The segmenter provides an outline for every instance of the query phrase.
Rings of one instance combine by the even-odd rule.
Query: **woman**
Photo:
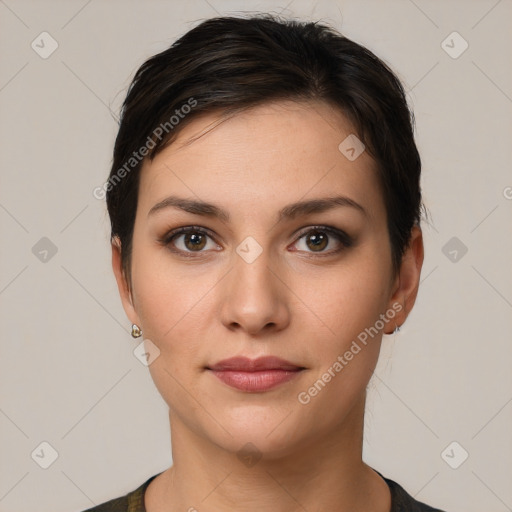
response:
[[[153,381],[169,407],[173,465],[126,495],[95,507],[90,511],[276,511],[321,510],[383,512],[440,510],[414,500],[402,487],[361,461],[366,388],[377,363],[383,334],[391,334],[404,323],[416,300],[423,258],[420,176],[421,165],[413,134],[412,119],[401,84],[387,66],[367,50],[324,25],[286,21],[263,15],[247,19],[226,17],[207,20],[183,36],[173,46],[144,63],[134,77],[123,106],[110,177],[104,187],[112,230],[112,262],[123,306],[132,326],[132,335],[140,339]]]

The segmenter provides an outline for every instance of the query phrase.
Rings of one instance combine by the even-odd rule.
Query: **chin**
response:
[[[237,454],[241,451],[248,450],[254,450],[265,456],[265,459],[279,458],[299,448],[301,443],[301,431],[297,427],[297,420],[291,412],[290,407],[271,405],[249,405],[246,404],[229,409],[229,408],[216,418],[225,429],[220,429],[221,437],[215,442],[227,450]]]

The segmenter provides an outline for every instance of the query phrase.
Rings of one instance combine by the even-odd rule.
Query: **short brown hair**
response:
[[[336,107],[353,123],[358,135],[377,164],[379,180],[386,208],[394,272],[398,270],[414,224],[419,224],[422,204],[420,182],[421,162],[413,134],[414,117],[408,106],[403,86],[389,67],[369,50],[345,37],[334,29],[319,23],[280,19],[276,16],[263,14],[250,17],[219,17],[206,20],[185,34],[167,49],[145,61],[135,74],[122,107],[118,134],[115,143],[106,199],[111,223],[111,238],[118,237],[121,243],[123,268],[129,277],[133,233],[137,204],[139,177],[143,159],[135,160],[133,154],[145,146],[148,154],[143,158],[153,159],[158,152],[173,141],[180,130],[200,114],[217,111],[227,113],[281,99],[312,99],[323,100]],[[125,165],[133,158],[131,169]],[[172,123],[173,116],[180,121]]]

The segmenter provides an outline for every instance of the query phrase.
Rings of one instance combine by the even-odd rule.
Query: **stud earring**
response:
[[[395,331],[394,329],[393,333],[396,333],[400,331],[400,326],[399,326],[395,324]]]
[[[141,330],[136,324],[132,324],[131,334],[133,338],[138,338],[142,335],[142,331]]]

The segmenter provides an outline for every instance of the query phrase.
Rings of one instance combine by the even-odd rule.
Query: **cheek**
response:
[[[331,412],[335,416],[340,409],[347,409],[366,386],[375,368],[379,355],[382,329],[374,329],[387,305],[388,296],[387,281],[389,277],[385,268],[385,258],[372,257],[372,251],[361,251],[356,258],[346,260],[337,271],[312,279],[301,278],[297,283],[297,296],[308,298],[304,301],[308,306],[301,321],[302,325],[301,332],[307,332],[315,349],[310,351],[311,359],[314,368],[304,390],[312,398],[321,394],[323,398],[315,399],[317,405],[333,400],[337,405]],[[319,380],[323,381],[312,388]]]
[[[139,235],[134,244],[132,278],[137,311],[148,336],[152,335],[157,340],[161,340],[166,335],[171,335],[174,328],[182,317],[186,322],[186,313],[193,310],[201,295],[200,287],[190,284],[190,272],[184,271],[183,266],[172,262],[171,255],[165,247],[158,246],[155,242],[148,242],[149,235]]]
[[[297,278],[293,286],[294,293],[301,299],[297,306],[304,310],[303,321],[305,327],[309,325],[309,331],[313,328],[321,330],[325,335],[319,336],[326,348],[331,347],[336,350],[340,350],[366,328],[372,326],[383,312],[387,304],[388,298],[387,282],[388,276],[376,261],[365,262],[362,257],[346,262],[330,272],[323,271],[309,276],[303,275]]]
[[[192,280],[190,274],[179,270],[179,266],[159,261],[159,257],[140,265],[138,275],[134,280],[134,287],[137,291],[138,311],[143,327],[144,339],[148,339],[157,346],[160,352],[158,357],[148,366],[153,382],[166,403],[182,416],[200,414],[201,410],[195,411],[198,402],[190,397],[202,396],[197,386],[198,378],[203,363],[205,336],[205,308],[210,308],[208,292],[216,282],[213,278],[195,276]]]
[[[205,341],[205,332],[204,325],[209,321],[204,312],[212,309],[211,292],[219,278],[213,272],[200,270],[198,265],[194,267],[173,261],[167,250],[148,242],[135,232],[132,259],[132,278],[135,306],[143,328],[143,337],[155,344],[160,352],[158,357],[150,364],[148,368],[155,386],[168,406],[182,417],[201,416],[201,409],[196,398],[201,396],[201,391],[197,386],[202,366],[205,362],[202,347]]]
[[[312,368],[294,400],[301,404],[299,410],[315,421],[327,425],[343,421],[364,392],[376,366],[380,350],[381,334],[371,330],[386,307],[385,280],[386,276],[376,268],[367,267],[347,268],[331,275],[321,282],[323,286],[314,288],[315,292],[307,295],[307,303],[315,313],[308,311],[301,321],[302,327],[301,332],[307,332],[313,348],[310,352]],[[301,281],[304,286],[299,293],[305,294],[307,282]]]
[[[172,352],[177,351],[192,352],[200,342],[204,334],[202,327],[205,309],[208,305],[208,293],[215,284],[215,279],[205,280],[197,276],[192,277],[184,272],[176,272],[170,265],[165,272],[160,272],[154,267],[143,276],[141,271],[141,279],[133,286],[137,288],[138,310],[144,330],[144,335],[154,341],[161,351]]]

